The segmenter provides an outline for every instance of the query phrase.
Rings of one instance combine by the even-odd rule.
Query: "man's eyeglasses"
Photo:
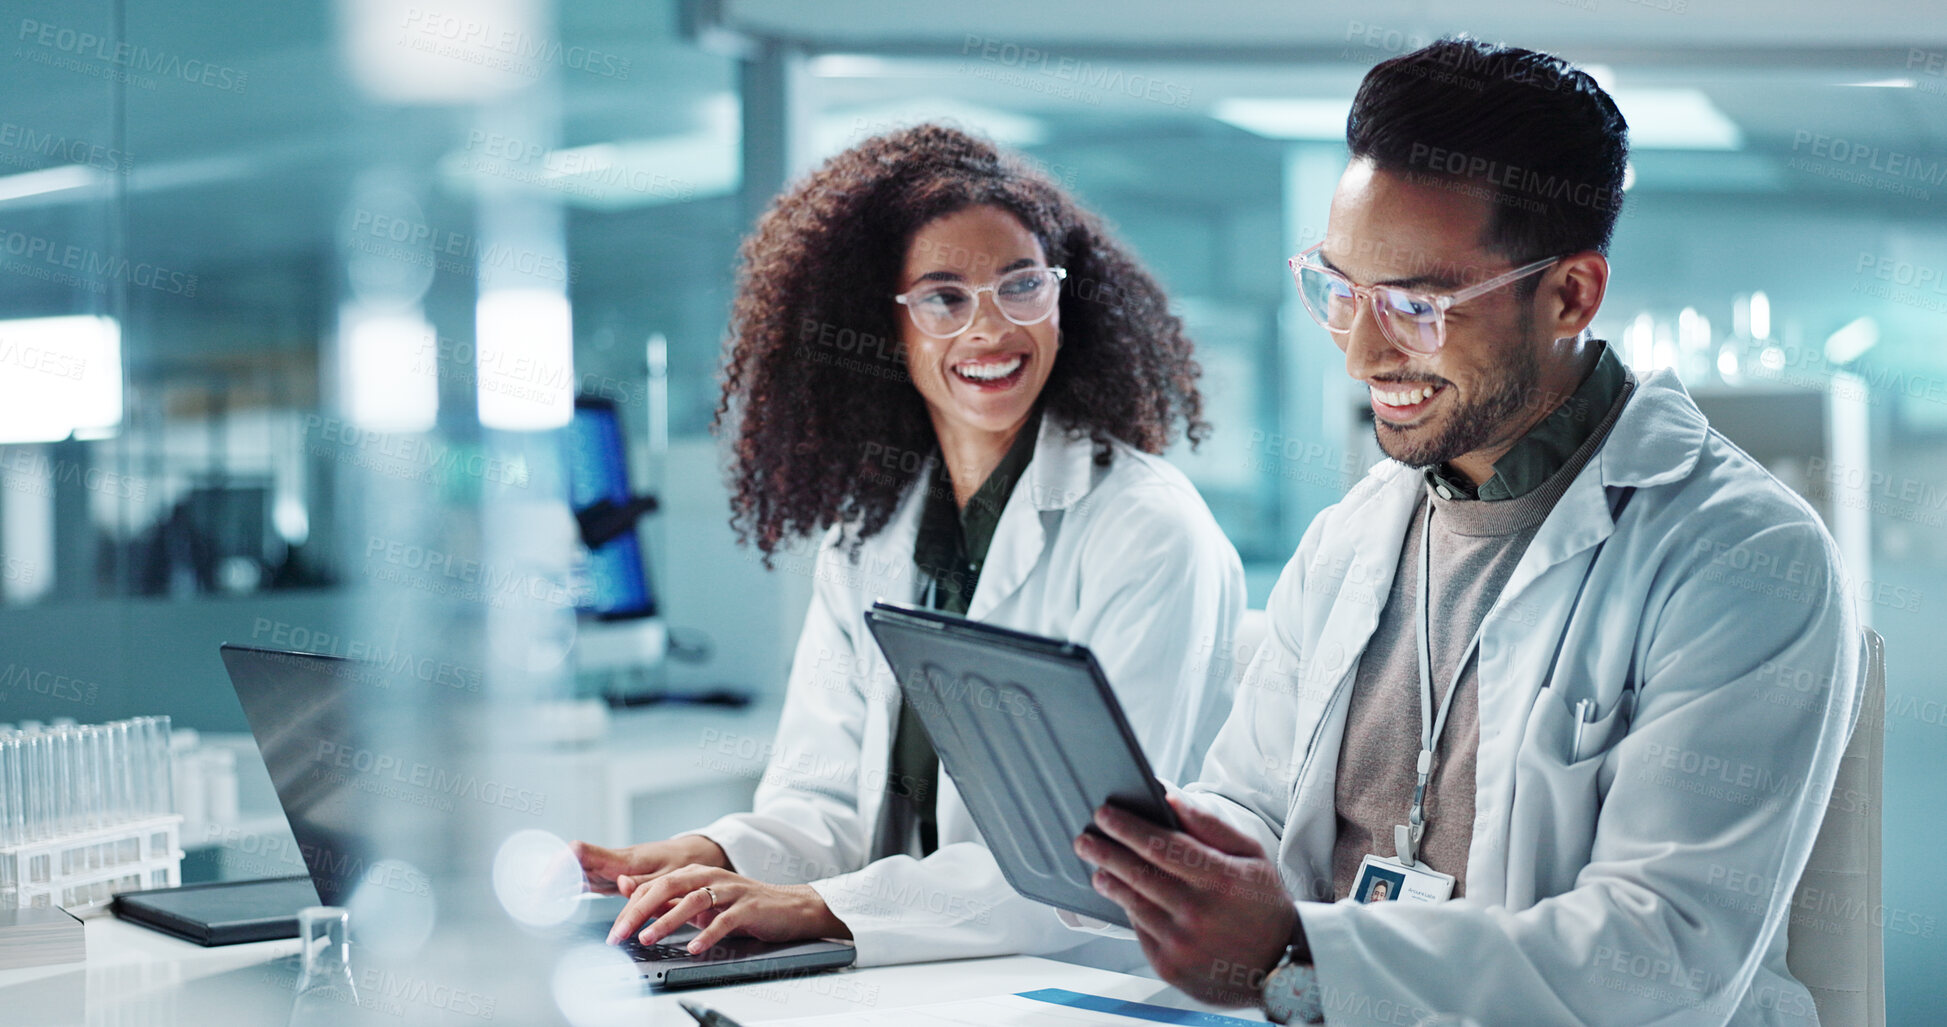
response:
[[[953,338],[971,326],[975,318],[980,292],[992,292],[998,309],[1011,323],[1026,326],[1046,320],[1056,309],[1061,281],[1067,276],[1062,267],[1028,267],[1004,273],[991,284],[975,287],[953,282],[928,283],[892,298],[906,307],[914,326],[925,334],[938,338]]]
[[[1362,298],[1371,305],[1384,335],[1395,347],[1410,355],[1423,356],[1437,352],[1445,341],[1445,313],[1450,308],[1547,269],[1563,258],[1558,256],[1535,261],[1451,294],[1431,294],[1388,285],[1360,286],[1339,273],[1315,262],[1314,256],[1323,245],[1322,241],[1288,260],[1306,310],[1322,326],[1339,337],[1350,332]]]

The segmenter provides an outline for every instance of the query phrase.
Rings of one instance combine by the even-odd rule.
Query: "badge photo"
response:
[[[1450,875],[1438,872],[1422,864],[1408,867],[1390,858],[1367,854],[1362,860],[1354,881],[1350,898],[1361,904],[1401,900],[1426,903],[1445,902],[1452,894],[1454,878]]]
[[[1399,900],[1404,890],[1404,875],[1400,871],[1379,866],[1369,860],[1362,865],[1352,897],[1361,904]]]

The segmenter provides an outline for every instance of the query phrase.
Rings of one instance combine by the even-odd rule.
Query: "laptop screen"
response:
[[[414,887],[412,882],[374,880],[403,870],[397,863],[381,863],[369,844],[378,798],[368,786],[375,760],[372,747],[356,744],[361,732],[353,708],[360,690],[368,690],[383,668],[345,658],[226,645],[220,649],[223,660],[319,897],[326,905],[343,905],[357,886],[367,881],[394,887]]]

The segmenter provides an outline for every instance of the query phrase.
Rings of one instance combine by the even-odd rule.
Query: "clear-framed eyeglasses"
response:
[[[1028,326],[1045,320],[1055,312],[1066,271],[1063,267],[1027,267],[1002,274],[990,284],[975,287],[955,282],[930,282],[893,297],[896,302],[905,306],[914,325],[921,332],[937,338],[951,338],[965,331],[975,320],[980,293],[993,292],[996,307],[1013,324]]]
[[[1362,298],[1371,305],[1383,334],[1396,348],[1410,355],[1425,356],[1437,352],[1445,342],[1446,310],[1547,269],[1563,258],[1558,256],[1535,261],[1451,294],[1434,294],[1388,285],[1362,286],[1317,262],[1315,255],[1322,246],[1322,241],[1287,261],[1299,289],[1302,302],[1314,320],[1338,337],[1350,333]]]

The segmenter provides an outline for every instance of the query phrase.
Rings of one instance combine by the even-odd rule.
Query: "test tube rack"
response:
[[[0,908],[59,906],[78,915],[100,909],[118,892],[179,886],[183,852],[180,845],[181,814],[170,813],[145,817],[0,848]]]

